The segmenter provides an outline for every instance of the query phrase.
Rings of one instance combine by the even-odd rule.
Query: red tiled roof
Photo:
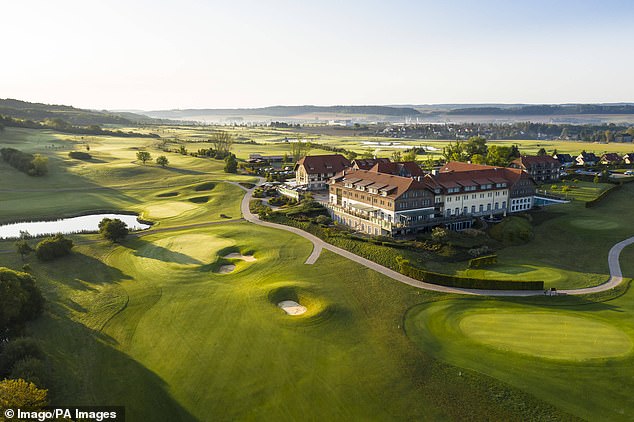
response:
[[[375,158],[371,159],[357,159],[353,160],[352,165],[357,167],[359,169],[368,170],[375,166],[378,163],[390,163],[390,159],[388,158]]]
[[[428,183],[422,182],[411,178],[365,170],[349,170],[338,174],[332,180],[336,183],[340,183],[351,182],[357,185],[365,186],[367,188],[375,188],[388,191],[388,197],[396,199],[406,192],[411,190],[434,189]]]
[[[299,166],[303,166],[308,174],[314,174],[337,173],[348,167],[351,165],[349,160],[340,154],[334,154],[330,155],[319,155],[302,157],[295,166],[295,172]]]
[[[420,167],[419,167],[417,163],[411,161],[409,162],[392,162],[389,161],[385,162],[379,162],[373,166],[370,170],[374,172],[405,176],[412,177],[418,177],[426,175]]]

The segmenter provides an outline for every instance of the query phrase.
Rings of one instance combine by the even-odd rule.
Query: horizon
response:
[[[497,0],[479,2],[455,1],[440,4],[400,0],[389,5],[355,0],[344,3],[327,2],[297,4],[282,0],[263,2],[244,0],[228,4],[187,0],[181,2],[140,0],[130,4],[119,0],[98,4],[69,0],[53,3],[37,0],[6,4],[6,16],[16,16],[0,28],[0,35],[20,42],[7,44],[4,55],[12,63],[0,70],[0,96],[34,102],[69,105],[96,110],[158,110],[259,108],[277,105],[342,105],[593,104],[634,102],[634,87],[630,82],[634,59],[626,53],[632,48],[627,28],[634,17],[634,7],[628,1],[521,1],[510,4]]]

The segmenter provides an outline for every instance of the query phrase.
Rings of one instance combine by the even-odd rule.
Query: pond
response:
[[[151,225],[139,222],[136,215],[118,214],[94,214],[82,216],[62,219],[52,221],[43,221],[15,223],[0,225],[0,239],[16,238],[20,238],[20,232],[26,231],[32,236],[40,236],[61,233],[66,234],[84,232],[97,232],[99,223],[103,218],[119,219],[126,223],[130,230],[142,230],[151,227]]]

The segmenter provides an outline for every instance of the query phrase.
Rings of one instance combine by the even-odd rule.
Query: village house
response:
[[[614,165],[619,164],[622,162],[622,158],[616,153],[606,153],[601,156],[599,163],[605,165]]]
[[[620,142],[624,143],[626,142],[630,143],[633,142],[633,136],[629,134],[626,133],[623,133],[615,135],[614,142]]]
[[[524,155],[516,159],[510,163],[509,167],[525,170],[536,182],[540,183],[557,181],[559,180],[561,163],[556,159],[547,155],[541,156],[528,156]]]
[[[296,176],[296,185],[305,187],[308,190],[324,190],[328,188],[328,180],[336,174],[351,166],[350,161],[340,154],[334,154],[330,155],[318,155],[302,157],[296,164],[294,168]]]
[[[575,160],[577,165],[580,166],[593,166],[597,164],[599,160],[599,158],[593,153],[588,153],[584,151],[582,153],[577,156]]]
[[[634,164],[634,153],[628,153],[623,156],[622,159],[624,163],[629,165]]]
[[[553,158],[557,159],[559,161],[561,168],[567,168],[572,166],[576,164],[575,158],[570,154],[561,153],[553,154]]]
[[[384,162],[389,163],[391,159],[387,158],[372,158],[368,159],[354,159],[352,162],[352,168],[356,170],[368,170],[375,166],[378,163]]]

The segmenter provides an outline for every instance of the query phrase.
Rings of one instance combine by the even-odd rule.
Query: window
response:
[[[491,209],[491,203],[488,203],[487,206],[487,211],[490,211]]]
[[[476,206],[474,205],[473,204],[471,208],[471,212],[473,215],[476,211]]]
[[[483,212],[483,204],[480,204],[479,207],[479,212]]]

